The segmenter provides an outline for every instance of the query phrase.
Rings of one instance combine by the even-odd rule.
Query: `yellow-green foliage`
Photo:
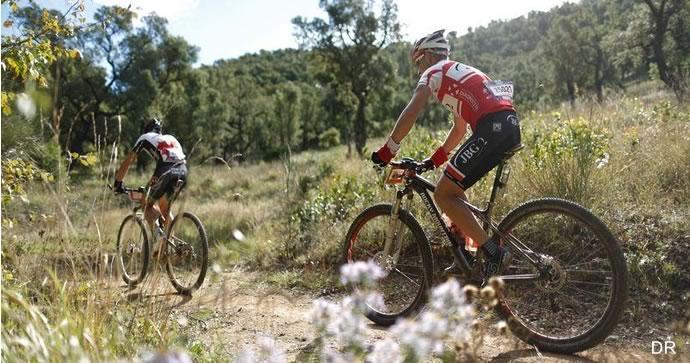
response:
[[[545,196],[556,196],[586,204],[590,198],[595,198],[597,193],[596,188],[592,184],[592,174],[599,168],[605,167],[609,160],[608,147],[609,135],[607,130],[591,123],[582,117],[568,120],[561,120],[561,114],[555,111],[553,115],[553,123],[539,129],[527,128],[524,143],[528,145],[525,165],[526,171],[530,176],[523,181],[537,192],[537,194]],[[530,119],[526,119],[524,123],[529,123]]]
[[[37,180],[48,182],[53,180],[53,176],[35,166],[32,162],[17,158],[10,158],[2,161],[2,182],[3,202],[9,201],[16,196],[24,196],[26,192],[27,183]]]
[[[554,111],[520,114],[525,149],[511,159],[512,173],[508,188],[496,211],[497,219],[522,201],[547,194],[581,200],[607,223],[621,243],[628,263],[632,291],[670,303],[665,305],[677,310],[669,296],[687,283],[690,219],[690,112],[663,99],[660,103],[624,97],[604,106],[585,104],[575,108],[565,107]],[[370,204],[393,201],[393,191],[382,186],[382,174],[374,169],[367,155],[347,157],[347,147],[343,145],[324,151],[304,152],[276,162],[247,162],[237,166],[191,162],[189,184],[173,210],[187,209],[199,215],[207,230],[211,247],[211,263],[225,268],[237,265],[273,273],[267,280],[285,287],[320,288],[332,281],[329,275],[342,260],[343,238],[354,216]],[[92,286],[85,295],[79,292],[80,283],[70,284],[64,299],[75,302],[86,295],[86,305],[56,303],[60,300],[46,300],[52,287],[40,294],[35,293],[46,274],[44,266],[54,266],[65,254],[88,262],[96,253],[113,253],[116,232],[130,205],[125,199],[113,196],[104,186],[111,181],[92,178],[66,181],[65,193],[58,194],[41,182],[24,182],[27,201],[9,200],[3,208],[3,215],[16,221],[13,226],[3,225],[3,288],[9,280],[18,285],[31,281],[32,290],[3,289],[3,327],[17,337],[29,337],[19,324],[33,319],[30,311],[8,294],[21,292],[24,300],[47,316],[51,329],[45,328],[39,316],[35,323],[44,339],[56,339],[55,357],[71,358],[60,353],[74,335],[87,355],[99,360],[135,355],[133,345],[157,346],[173,344],[164,331],[162,340],[152,327],[159,329],[165,319],[148,321],[124,307],[131,305]],[[421,159],[430,155],[443,139],[443,129],[435,134],[417,127],[403,142],[400,155]],[[467,192],[471,201],[479,206],[487,199],[493,178],[492,172]],[[435,233],[433,223],[417,197],[409,207],[429,234]],[[121,342],[108,349],[96,340],[96,346],[114,353],[96,355],[84,334],[88,333]],[[16,342],[7,351],[24,360],[38,357]],[[144,184],[150,174],[131,172],[125,180],[130,187]],[[99,309],[117,302],[122,307],[115,317]],[[62,315],[75,317],[66,333],[59,328]],[[124,337],[113,331],[125,321],[133,324]],[[368,142],[367,149],[375,150],[386,140],[377,138]],[[442,173],[436,171],[425,175],[435,181]],[[642,306],[643,301],[632,301],[633,306]],[[199,350],[194,341],[185,343]],[[50,331],[61,333],[50,338]],[[298,281],[297,276],[311,281]]]

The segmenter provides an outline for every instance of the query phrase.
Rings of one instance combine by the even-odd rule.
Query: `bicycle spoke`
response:
[[[575,264],[567,264],[566,266],[570,268],[572,268],[578,266],[586,265],[596,263],[602,261],[590,261],[588,262],[582,262]]]
[[[568,280],[569,283],[582,284],[590,285],[605,286],[610,286],[609,284],[594,282],[590,282],[574,280]]]
[[[398,272],[401,275],[411,282],[417,286],[419,286],[419,284],[408,276],[408,275],[399,270],[400,269],[394,268],[394,271]]]
[[[587,349],[597,343],[601,336],[610,333],[620,316],[625,299],[625,293],[614,288],[624,280],[625,267],[620,252],[614,248],[616,240],[606,228],[601,228],[601,222],[587,210],[570,202],[553,199],[540,199],[528,202],[512,211],[500,224],[504,234],[510,233],[512,238],[507,242],[513,253],[513,260],[503,275],[516,277],[515,282],[521,281],[520,275],[534,274],[537,278],[529,284],[519,284],[506,280],[506,293],[503,301],[510,310],[502,310],[508,319],[514,318],[518,326],[514,333],[522,340],[532,340],[537,347],[545,346],[560,349],[571,343],[577,340],[583,341],[581,349]],[[597,323],[602,321],[609,321],[608,325]],[[522,246],[532,249],[533,253]]]
[[[587,294],[594,297],[602,299],[608,299],[608,296],[601,295],[588,291],[578,288],[574,286],[570,285],[567,284],[567,287],[582,293]]]
[[[584,258],[578,260],[578,263],[588,260],[589,258],[593,256],[597,253],[602,249],[605,248],[601,245],[599,245],[599,247],[593,251]],[[576,258],[575,256],[572,260],[565,264],[567,266],[571,266],[571,262]]]

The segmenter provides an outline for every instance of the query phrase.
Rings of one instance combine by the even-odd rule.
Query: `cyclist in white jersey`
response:
[[[115,174],[114,191],[118,193],[124,192],[123,180],[127,173],[130,166],[141,152],[149,154],[156,162],[156,169],[148,184],[150,188],[145,203],[144,215],[152,231],[156,220],[162,215],[166,228],[171,221],[170,204],[175,197],[175,186],[181,181],[180,189],[186,185],[187,176],[186,157],[179,142],[174,136],[161,133],[161,122],[154,118],[146,123],[142,130],[142,134],[124,160]]]

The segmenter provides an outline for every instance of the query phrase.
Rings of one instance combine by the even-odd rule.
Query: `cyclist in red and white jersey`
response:
[[[499,244],[496,237],[489,238],[469,209],[455,198],[467,199],[464,191],[469,188],[498,164],[505,152],[520,144],[520,131],[519,122],[513,106],[513,85],[509,82],[493,80],[476,68],[448,59],[450,47],[442,29],[416,41],[410,53],[411,59],[416,65],[421,76],[411,100],[401,114],[385,145],[372,154],[372,162],[382,166],[388,164],[398,151],[401,142],[411,129],[431,95],[454,114],[454,124],[442,146],[438,148],[432,156],[423,162],[430,167],[438,167],[449,160],[449,155],[462,140],[469,125],[473,133],[450,159],[434,193],[434,199],[442,211],[467,235],[479,244],[487,257],[485,269],[488,275],[499,274],[510,258],[510,252]]]
[[[186,157],[179,142],[174,136],[161,133],[161,122],[154,118],[148,121],[142,129],[142,135],[136,140],[135,144],[122,163],[115,174],[114,189],[116,193],[124,192],[123,180],[127,173],[130,166],[141,152],[145,152],[156,161],[155,171],[148,184],[150,188],[145,203],[144,215],[152,231],[155,221],[162,215],[166,227],[171,222],[170,207],[171,199],[175,196],[173,192],[179,179],[183,182],[181,188],[185,186],[187,178]]]

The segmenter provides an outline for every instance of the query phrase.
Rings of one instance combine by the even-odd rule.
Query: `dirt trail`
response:
[[[224,342],[225,353],[234,356],[247,345],[254,345],[258,336],[271,336],[288,357],[288,361],[305,361],[313,347],[314,334],[306,317],[316,296],[301,292],[279,289],[257,281],[255,274],[236,271],[213,274],[200,290],[190,298],[173,294],[174,290],[165,276],[155,275],[143,286],[127,293],[131,296],[153,304],[163,304],[173,309],[173,318],[183,323],[184,328],[192,337],[208,343],[216,341]],[[600,346],[577,355],[569,356],[540,353],[510,335],[500,336],[493,326],[495,317],[486,315],[478,325],[486,332],[484,341],[478,352],[481,361],[500,362],[586,362],[613,361],[624,362],[677,361],[690,362],[687,348],[675,355],[651,355],[651,339],[647,344],[640,339],[622,338],[621,326]],[[387,331],[372,324],[368,331],[368,344],[388,336]],[[336,301],[337,296],[325,297]]]

